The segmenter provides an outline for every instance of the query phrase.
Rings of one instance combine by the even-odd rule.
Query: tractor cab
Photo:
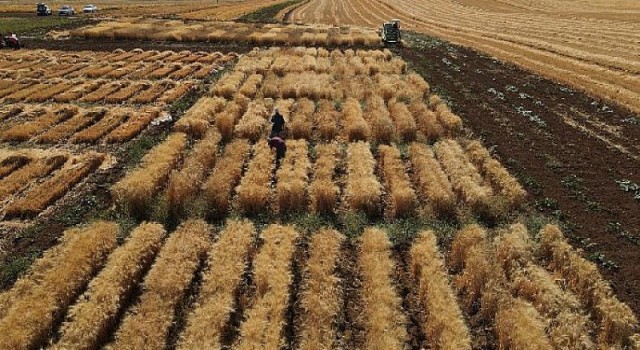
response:
[[[381,33],[382,41],[385,45],[388,44],[397,44],[401,43],[400,19],[392,19],[391,21],[383,23]]]

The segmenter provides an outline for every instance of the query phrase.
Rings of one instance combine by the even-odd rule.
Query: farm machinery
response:
[[[21,46],[20,42],[18,38],[15,34],[12,33],[7,36],[1,36],[0,39],[0,49],[5,48],[19,49]]]
[[[391,44],[400,44],[401,42],[400,20],[396,19],[392,19],[391,21],[383,23],[381,30],[381,39],[384,45]]]

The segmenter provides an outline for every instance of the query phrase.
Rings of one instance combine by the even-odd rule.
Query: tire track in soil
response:
[[[603,102],[522,69],[498,61],[466,48],[443,43],[429,46],[428,50],[405,48],[397,50],[429,83],[438,93],[443,93],[453,105],[452,109],[462,117],[467,128],[483,139],[487,148],[495,145],[498,158],[513,173],[533,180],[542,187],[538,190],[530,183],[523,183],[528,190],[530,203],[547,198],[557,199],[558,207],[573,227],[566,235],[588,239],[597,245],[584,247],[587,254],[601,253],[618,265],[617,269],[599,269],[610,282],[618,297],[632,308],[636,315],[640,314],[640,274],[636,267],[640,262],[640,249],[625,238],[607,231],[607,223],[618,222],[631,233],[640,234],[640,203],[629,194],[621,191],[615,181],[625,178],[640,184],[640,162],[626,156],[617,150],[609,148],[601,140],[589,136],[565,123],[560,116],[567,115],[579,120],[585,115],[592,115],[620,128],[627,141],[620,143],[632,149],[640,138],[640,127],[623,123],[624,119],[635,118],[634,114],[616,106],[609,106],[610,112],[598,111],[592,103],[602,106]],[[543,106],[532,106],[531,110],[547,125],[540,128],[513,109],[520,101],[510,94],[504,94],[504,100],[499,99],[488,90],[507,87],[514,86],[541,102]],[[602,209],[593,211],[584,199],[580,200],[562,181],[574,175],[584,180],[582,193],[600,205]],[[571,241],[575,246],[578,242],[575,238]],[[553,210],[544,210],[549,215]]]

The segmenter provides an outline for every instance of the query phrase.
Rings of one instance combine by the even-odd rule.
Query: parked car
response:
[[[61,16],[71,16],[75,14],[74,8],[68,5],[63,5],[58,11],[58,15]]]
[[[88,4],[83,7],[83,12],[86,13],[96,13],[98,9],[94,4]]]
[[[37,5],[36,12],[37,16],[47,16],[52,15],[52,11],[50,7],[47,5],[43,3],[38,3]]]

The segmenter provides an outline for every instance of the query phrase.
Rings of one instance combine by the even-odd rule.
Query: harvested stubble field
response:
[[[605,0],[541,1],[534,2],[522,0],[494,1],[472,0],[435,0],[426,2],[419,0],[396,1],[388,0],[311,0],[301,5],[290,13],[289,21],[293,23],[314,23],[336,25],[359,25],[375,28],[392,18],[400,19],[403,27],[467,46],[585,91],[589,94],[623,106],[637,113],[640,111],[640,3],[632,0],[609,1]]]
[[[231,20],[284,1],[264,0],[218,0],[214,2],[201,2],[196,5],[190,0],[131,1],[119,0],[105,0],[96,4],[100,8],[96,16],[115,17],[130,17],[135,16],[156,17],[171,17],[178,16],[183,18],[203,20]],[[17,0],[9,4],[3,3],[0,7],[0,13],[32,14],[36,10],[33,1]],[[69,4],[78,12],[85,6],[87,2],[68,1],[63,4]],[[53,4],[52,10],[57,11],[59,4]]]
[[[229,43],[244,42],[259,45],[305,45],[309,46],[320,45],[368,45],[373,45],[379,43],[379,38],[375,30],[355,27],[321,25],[313,26],[274,24],[242,23],[238,22],[196,21],[170,20],[138,18],[124,18],[116,20],[105,21],[93,26],[80,28],[71,32],[72,37],[97,40],[103,39],[114,40],[160,40],[167,41]]]

